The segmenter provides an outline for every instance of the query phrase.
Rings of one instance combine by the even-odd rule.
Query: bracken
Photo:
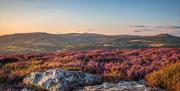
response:
[[[179,91],[180,89],[180,62],[179,62],[172,64],[162,68],[163,69],[157,70],[159,71],[155,71],[152,73],[147,75],[146,78],[147,81],[150,86],[159,87],[165,88],[171,90]]]

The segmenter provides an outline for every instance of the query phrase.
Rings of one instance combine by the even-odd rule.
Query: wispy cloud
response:
[[[138,32],[151,31],[159,31],[161,30],[153,29],[138,29],[134,30],[134,32]]]
[[[180,26],[157,26],[153,27],[149,27],[152,28],[165,29],[180,29]]]
[[[149,26],[141,25],[132,25],[132,27],[140,28],[144,28]]]
[[[73,30],[76,32],[93,32],[94,30],[89,29],[87,30]]]
[[[147,28],[150,29],[148,28],[155,29],[180,29],[180,26],[152,26],[138,25],[133,25],[130,27],[139,28]]]
[[[133,30],[134,33],[141,34],[147,34],[156,33],[157,34],[162,33],[166,33],[178,36],[180,36],[180,26],[171,25],[167,26],[153,26],[139,25],[132,25],[134,26],[130,26]]]
[[[167,28],[172,29],[180,29],[180,26],[167,26]]]
[[[95,30],[87,30],[87,32],[93,32]]]
[[[139,30],[138,30],[134,30],[134,32],[143,32]]]

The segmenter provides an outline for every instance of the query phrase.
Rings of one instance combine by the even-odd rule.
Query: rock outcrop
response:
[[[27,84],[25,85],[33,86],[43,89],[53,91],[70,91],[80,86],[82,86],[93,85],[98,84],[102,82],[102,78],[99,76],[94,76],[90,74],[85,73],[78,71],[66,71],[59,69],[51,69],[49,70],[48,70],[44,72],[34,72],[29,75],[28,76],[24,78],[23,83]]]
[[[106,82],[100,85],[92,86],[87,86],[80,90],[78,91],[167,91],[162,89],[156,88],[147,87],[143,81],[120,81],[120,82],[116,84],[112,83],[110,83]]]

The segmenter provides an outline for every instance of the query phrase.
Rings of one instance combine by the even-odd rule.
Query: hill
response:
[[[105,35],[89,33],[77,33],[61,34],[57,34],[39,33],[18,33],[20,34],[16,34],[0,36],[0,54],[13,53],[32,53],[37,52],[35,53],[42,52],[49,52],[65,50],[81,50],[100,49],[130,49],[149,48],[162,47],[175,48],[180,47],[180,37],[174,36],[167,34],[161,34],[153,36],[144,36],[124,35]]]
[[[23,78],[33,72],[45,71],[49,69],[61,69],[73,71],[80,71],[91,74],[96,75],[102,76],[104,82],[118,82],[124,80],[142,80],[147,75],[152,73],[152,77],[147,79],[149,80],[151,86],[162,87],[161,85],[155,85],[160,83],[155,79],[159,79],[159,76],[162,77],[161,82],[164,88],[168,89],[174,87],[174,86],[179,87],[178,84],[176,86],[176,82],[179,83],[178,78],[176,80],[170,78],[177,72],[176,78],[179,77],[178,73],[180,72],[178,63],[177,66],[168,67],[167,71],[163,69],[160,74],[164,74],[164,72],[167,72],[165,76],[163,75],[159,75],[159,71],[158,70],[171,64],[175,64],[178,62],[180,62],[180,48],[144,48],[146,49],[122,50],[104,50],[96,49],[98,50],[78,51],[75,52],[71,51],[66,51],[46,53],[28,54],[8,54],[0,55],[0,88],[7,88],[11,90],[1,90],[4,91],[21,91],[19,90],[25,87],[22,83]],[[166,88],[167,82],[171,82],[170,86]],[[177,70],[174,71],[174,67],[178,67]],[[168,77],[169,81],[166,80]],[[155,72],[155,74],[153,73],[151,72]],[[154,71],[158,71],[158,74],[157,72]]]

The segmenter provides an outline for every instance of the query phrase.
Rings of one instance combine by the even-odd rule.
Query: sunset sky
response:
[[[85,33],[83,32],[89,33],[112,34],[116,35],[121,34],[127,34],[134,35],[132,34],[143,35],[152,35],[162,33],[167,33],[180,36],[180,0],[0,0],[0,35],[10,34],[17,33],[42,32],[53,33],[57,34],[66,33]]]

